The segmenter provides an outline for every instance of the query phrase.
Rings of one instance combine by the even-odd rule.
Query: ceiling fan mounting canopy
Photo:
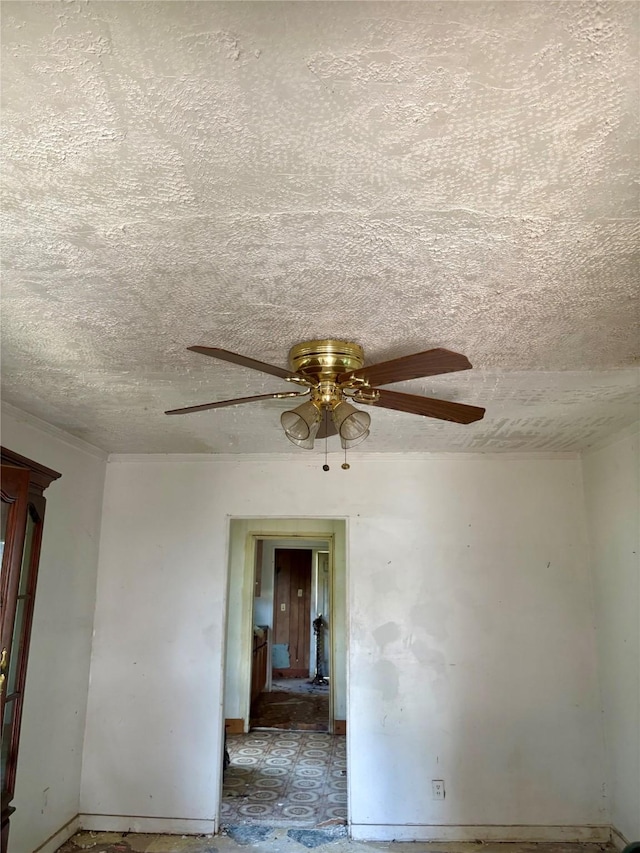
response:
[[[339,375],[360,369],[364,364],[364,353],[362,347],[355,343],[332,339],[306,341],[296,345],[289,351],[289,363],[293,371],[318,382],[323,381],[336,381]]]

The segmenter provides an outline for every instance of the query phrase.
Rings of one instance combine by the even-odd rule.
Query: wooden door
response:
[[[304,677],[309,676],[311,623],[310,616],[311,597],[312,551],[305,549],[275,549],[274,621],[274,629],[273,642],[274,650],[273,673],[275,677]]]

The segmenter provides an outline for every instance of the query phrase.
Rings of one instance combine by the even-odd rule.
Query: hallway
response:
[[[228,736],[227,742],[231,763],[225,772],[221,816],[222,826],[253,822],[268,825],[312,827],[326,821],[347,822],[347,786],[346,737],[317,732],[253,731],[248,734]]]
[[[323,684],[315,684],[307,678],[291,678],[273,679],[271,691],[259,693],[252,705],[250,723],[251,729],[263,728],[283,730],[329,732],[329,708],[330,690],[328,682]]]

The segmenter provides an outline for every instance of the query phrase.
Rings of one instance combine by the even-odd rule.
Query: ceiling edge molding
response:
[[[599,441],[581,451],[581,456],[588,456],[613,446],[627,439],[636,437],[640,435],[640,417],[637,421],[617,432],[604,437]]]
[[[307,455],[266,453],[258,454],[204,454],[200,453],[186,454],[123,454],[116,453],[108,455],[108,462],[112,464],[153,464],[158,462],[200,464],[228,464],[232,463],[277,465],[291,462],[320,470],[324,461],[324,453],[315,455],[311,461]],[[509,461],[576,460],[580,458],[580,452],[567,451],[555,452],[549,451],[476,453],[472,452],[371,453],[361,452],[350,457],[351,464],[364,463],[412,462],[429,461],[463,461],[470,462],[495,461]],[[338,466],[344,461],[343,452],[329,453],[328,462]]]
[[[107,460],[109,456],[108,452],[65,431],[29,413],[17,408],[10,404],[2,402],[0,408],[1,417],[8,416],[18,422],[24,423],[78,450],[82,451],[102,460]]]

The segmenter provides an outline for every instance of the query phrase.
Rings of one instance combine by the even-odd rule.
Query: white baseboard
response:
[[[86,830],[95,831],[155,833],[178,834],[216,834],[216,820],[181,818],[174,818],[116,815],[86,814],[79,815],[81,827]]]
[[[39,846],[33,853],[54,853],[70,838],[81,828],[79,815],[76,815],[55,833]]]
[[[612,826],[611,829],[611,835],[610,839],[612,844],[618,851],[622,851],[629,843],[627,840],[616,828]]]
[[[581,842],[604,843],[611,841],[619,851],[623,850],[627,842],[621,834],[608,825],[581,826],[473,825],[389,825],[352,823],[349,828],[352,840],[387,842],[393,841],[412,842],[466,842],[478,840],[496,842]],[[215,820],[113,815],[81,814],[33,853],[53,853],[80,828],[93,831],[163,833],[170,834],[216,834],[216,824]]]
[[[442,842],[467,842],[477,840],[499,842],[609,842],[611,835],[611,829],[608,825],[598,826],[522,826],[476,825],[384,825],[351,823],[350,828],[352,840],[363,841]]]

